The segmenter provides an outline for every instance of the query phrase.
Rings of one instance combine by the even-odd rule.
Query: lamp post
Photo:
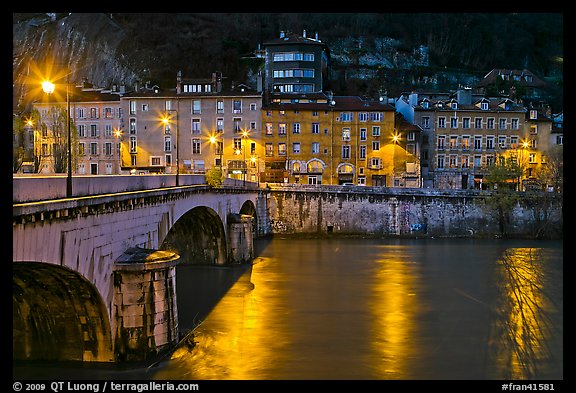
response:
[[[176,151],[176,186],[179,186],[179,176],[180,172],[179,157],[179,135],[178,114],[178,110],[172,109],[167,109],[165,110],[166,114],[162,121],[166,126],[170,123],[170,119],[168,117],[168,113],[173,112],[177,113],[176,114],[176,141],[175,145]]]
[[[248,131],[244,130],[242,131],[242,135],[243,143],[242,141],[243,157],[243,167],[244,165],[243,172],[243,187],[245,187],[246,177],[247,167],[248,167],[246,163],[246,141],[249,135]]]
[[[66,193],[66,197],[72,197],[72,157],[71,144],[70,111],[69,82],[69,75],[68,73],[66,83],[66,100],[67,108],[66,112],[67,132],[67,172]],[[49,81],[43,81],[42,84],[42,88],[45,93],[49,95],[55,92],[55,84]]]
[[[119,165],[118,173],[119,175],[122,171],[122,147],[123,137],[123,133],[121,129],[115,129],[114,132],[114,136],[119,139],[118,155]]]

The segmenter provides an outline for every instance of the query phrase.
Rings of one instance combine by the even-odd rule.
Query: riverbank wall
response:
[[[288,235],[354,235],[382,237],[515,237],[538,238],[562,238],[563,228],[562,195],[553,193],[521,193],[505,194],[483,190],[448,190],[339,186],[305,187],[282,186],[272,188],[268,200],[268,210],[273,234]]]

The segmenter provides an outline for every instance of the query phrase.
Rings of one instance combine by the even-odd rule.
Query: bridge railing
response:
[[[73,177],[73,198],[128,192],[159,189],[171,187],[176,187],[176,179],[174,174],[160,174],[158,175],[77,175]],[[66,197],[66,175],[51,175],[47,176],[37,175],[15,175],[13,179],[13,204],[62,199]],[[222,186],[227,189],[259,189],[258,183],[229,178],[225,178]],[[206,185],[205,176],[201,174],[179,174],[179,187],[199,185]]]
[[[73,197],[78,197],[154,189],[176,186],[176,176],[172,174],[161,174],[159,175],[75,175],[72,180]],[[52,175],[48,176],[34,175],[13,176],[13,203],[21,203],[66,198],[66,175]],[[179,186],[199,185],[206,184],[205,175],[192,174],[179,174]]]

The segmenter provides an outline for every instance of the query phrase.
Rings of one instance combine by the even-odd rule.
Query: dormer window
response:
[[[452,102],[451,105],[451,109],[455,109],[454,110],[458,109],[458,105],[457,102]]]
[[[488,110],[488,103],[486,102],[482,102],[481,105],[481,109],[484,110]]]
[[[424,101],[422,102],[422,106],[424,109],[428,109],[429,107],[429,103],[428,101]]]

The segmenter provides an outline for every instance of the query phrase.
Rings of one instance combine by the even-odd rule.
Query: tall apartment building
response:
[[[497,159],[510,157],[520,163],[525,169],[524,179],[535,177],[537,164],[542,162],[542,150],[538,146],[537,129],[547,130],[552,121],[543,115],[537,115],[538,111],[532,111],[533,120],[529,118],[530,114],[524,106],[506,97],[487,97],[482,94],[473,94],[471,89],[460,89],[455,93],[416,93],[404,94],[396,100],[396,110],[404,115],[406,119],[422,128],[422,170],[424,187],[450,189],[485,188],[484,180],[489,168]]]
[[[40,100],[33,103],[33,108],[39,112],[40,118],[40,124],[30,124],[34,131],[34,150],[39,163],[38,173],[47,173],[64,172],[57,168],[63,165],[67,142],[66,114],[68,101],[70,105],[70,120],[72,148],[72,173],[79,175],[86,174],[95,175],[120,173],[118,131],[121,127],[122,112],[120,106],[120,93],[116,91],[110,91],[98,88],[87,82],[77,86],[69,86],[69,97],[67,103],[65,88],[60,91],[47,95]]]
[[[313,184],[352,184],[382,186],[418,186],[417,173],[418,150],[416,132],[412,129],[409,133],[396,127],[394,108],[383,97],[380,101],[369,100],[354,96],[333,96],[331,92],[324,91],[323,83],[329,56],[328,48],[318,39],[296,34],[281,32],[280,37],[265,43],[265,77],[262,114],[263,141],[265,149],[266,163],[262,181]]]
[[[175,89],[162,89],[157,86],[144,86],[122,97],[121,106],[125,114],[123,127],[122,146],[122,169],[140,173],[176,173],[178,168],[180,173],[202,173],[213,167],[219,167],[223,169],[225,176],[250,181],[257,181],[260,166],[264,166],[261,139],[261,94],[242,84],[225,87],[221,73],[214,73],[210,79],[186,79],[179,72]]]

